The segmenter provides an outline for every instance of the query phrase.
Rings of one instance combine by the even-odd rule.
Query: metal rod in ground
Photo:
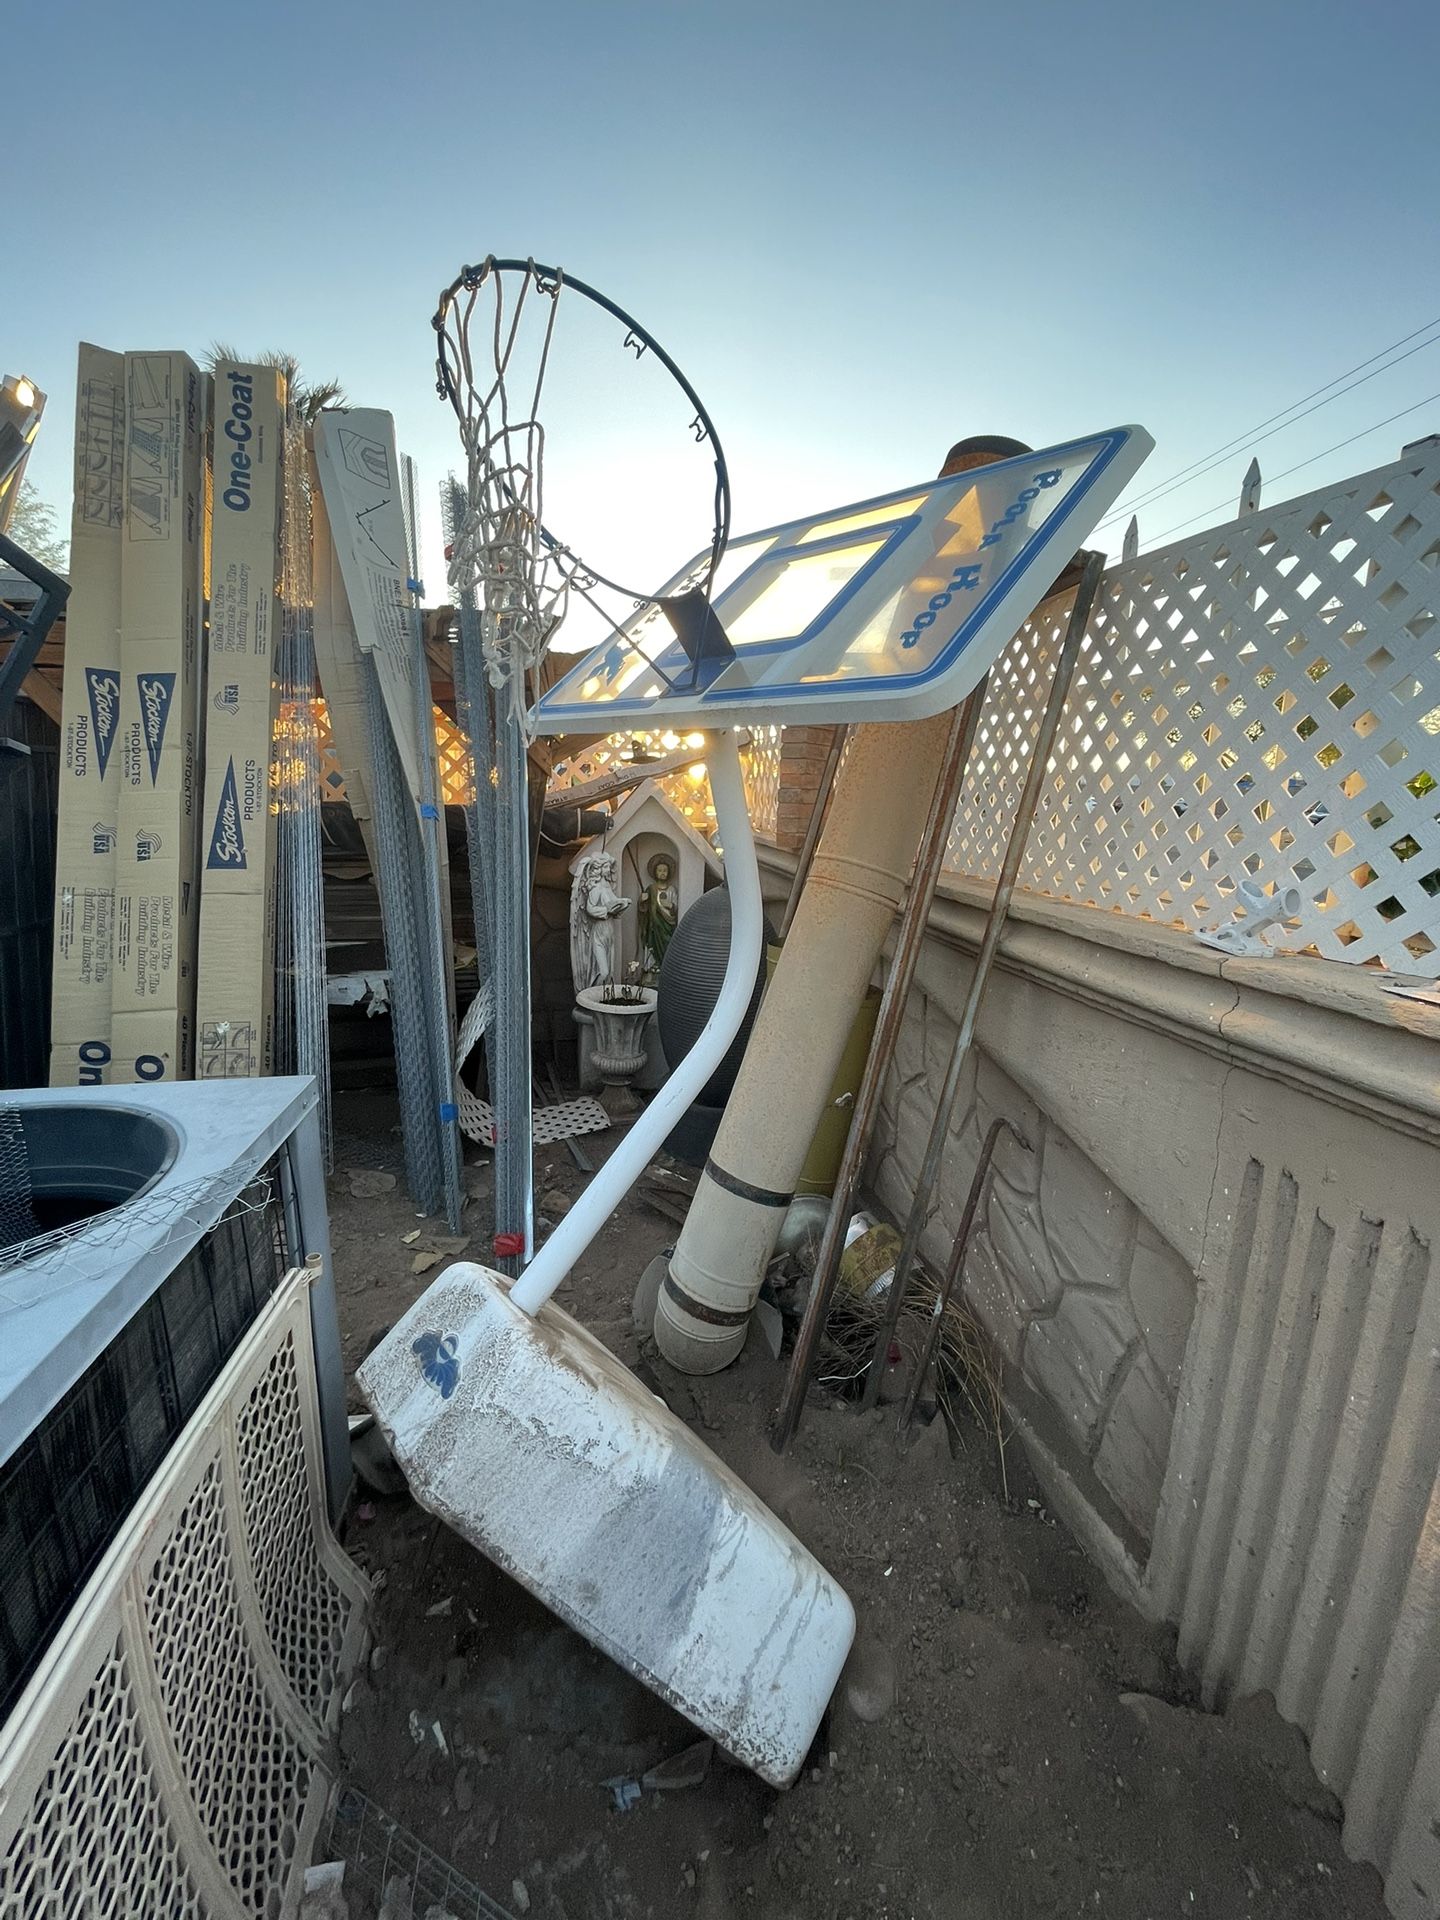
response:
[[[497,1254],[496,1265],[504,1272],[518,1274],[533,1256],[533,1179],[530,942],[530,877],[528,747],[522,722],[508,697],[496,703],[498,791],[496,797],[496,1045],[490,1056],[496,1070],[492,1097],[496,1118],[496,1196],[497,1234],[507,1236],[502,1246],[520,1245],[521,1252]]]
[[[921,1352],[916,1361],[899,1417],[898,1430],[902,1435],[909,1427],[938,1343],[942,1321],[956,1282],[962,1271],[980,1200],[1000,1134],[1007,1130],[1023,1149],[1031,1151],[1031,1143],[1018,1126],[1003,1115],[991,1121],[984,1140],[942,1282],[937,1292]]]
[[[788,896],[781,919],[779,937],[783,942],[799,903],[828,810],[836,776],[850,729],[844,724],[833,728],[829,746]]]
[[[482,982],[493,975],[494,949],[492,922],[494,837],[490,809],[493,804],[494,751],[487,680],[481,647],[480,614],[473,608],[461,608],[458,618],[459,635],[455,651],[457,717],[469,749],[471,776],[470,795],[463,806],[475,936]]]
[[[851,1212],[867,1154],[882,1092],[903,1019],[986,694],[988,675],[955,711],[899,923],[894,954],[835,1183],[829,1212],[817,1255],[813,1279],[772,1437],[772,1447],[781,1452],[798,1429],[818,1344],[829,1314]]]
[[[480,812],[480,784],[493,765],[492,730],[490,725],[480,621],[473,585],[460,587],[454,662],[457,718],[469,755],[470,793],[463,807],[473,922],[481,984],[493,976],[493,949],[489,920],[494,877],[488,870],[492,848],[488,831],[482,831]],[[468,497],[457,479],[451,475],[441,496],[447,542],[454,542],[464,522]]]
[[[483,652],[482,616],[473,605],[462,605],[459,614],[459,634],[456,651],[457,700],[463,704],[462,726],[469,743],[472,773],[470,793],[464,809],[481,994],[497,980],[499,965],[497,934],[497,773],[493,703]],[[493,1108],[498,1098],[497,1047],[494,1021],[483,1040],[489,1098]],[[488,1230],[491,1243],[498,1229],[500,1200],[498,1169],[491,1190]]]
[[[436,1117],[437,1099],[425,1020],[425,977],[415,919],[412,880],[420,859],[413,826],[413,809],[389,723],[373,657],[367,654],[361,659],[370,763],[372,812],[376,845],[376,881],[391,990],[391,1012],[407,1181],[414,1207],[427,1215],[440,1207],[443,1191]]]
[[[905,1299],[920,1239],[928,1220],[961,1076],[972,1046],[977,1017],[1005,925],[1016,880],[1073,675],[1079,658],[1105,561],[1103,553],[1087,553],[1007,847],[935,1112],[894,1272],[884,1319],[878,1329],[860,1406],[866,1411],[875,1404],[888,1351]]]

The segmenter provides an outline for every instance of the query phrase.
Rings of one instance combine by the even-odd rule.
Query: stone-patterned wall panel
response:
[[[986,1130],[1000,1116],[1022,1129],[1030,1148],[1001,1135],[970,1247],[964,1277],[964,1297],[1005,1361],[1056,1413],[1077,1471],[1093,1472],[1141,1536],[1148,1538],[1160,1492],[1178,1379],[1194,1298],[1193,1277],[1150,1222],[1093,1162],[985,1052],[976,1048],[967,1064],[946,1148],[936,1212],[921,1240],[921,1255],[938,1269],[948,1257]],[[887,1093],[890,1102],[872,1163],[873,1186],[882,1205],[898,1219],[908,1211],[957,1029],[937,995],[916,992],[907,1015]]]

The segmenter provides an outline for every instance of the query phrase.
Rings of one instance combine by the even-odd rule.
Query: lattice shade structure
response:
[[[1440,630],[1435,623],[1440,567],[1440,452],[1431,446],[1393,464],[1160,550],[1106,574],[1021,872],[1021,884],[1039,892],[1193,929],[1232,920],[1240,882],[1300,889],[1302,909],[1281,946],[1433,977],[1440,969]],[[948,857],[953,870],[983,878],[996,875],[1069,600],[1045,602],[997,663]]]
[[[340,1693],[364,1653],[366,1583],[335,1543],[326,1524],[306,1273],[296,1270],[256,1322],[105,1557],[0,1736],[0,1915],[36,1920],[152,1915],[274,1919],[298,1906],[301,1876],[325,1815]]]
[[[781,753],[784,728],[777,726],[757,726],[752,728],[750,745],[741,753],[742,773],[754,830],[761,835],[775,835],[778,823]]]
[[[617,766],[634,764],[637,751],[647,758],[668,758],[685,742],[679,734],[650,731],[615,733],[592,743],[569,759],[559,761],[549,787],[552,798],[563,801],[567,785],[598,776]],[[773,831],[778,793],[780,727],[752,728],[751,745],[741,753],[748,800],[758,831]],[[708,781],[703,772],[703,752],[695,767],[659,777],[660,789],[695,830],[708,838],[714,829],[715,817]]]
[[[433,709],[440,784],[444,803],[448,805],[463,805],[471,794],[468,748],[463,733],[437,704]],[[344,774],[335,747],[328,709],[323,698],[313,702],[320,753],[322,798],[326,801],[344,801],[347,797]],[[278,727],[283,730],[287,723],[287,710],[282,705]]]

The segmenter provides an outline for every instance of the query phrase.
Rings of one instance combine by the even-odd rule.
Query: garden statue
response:
[[[638,931],[641,950],[643,979],[649,984],[655,981],[677,924],[679,915],[679,901],[676,887],[674,862],[666,853],[657,853],[650,860],[646,869],[649,881],[641,893],[638,911]]]
[[[617,894],[617,862],[610,853],[590,853],[581,861],[572,884],[570,920],[570,937],[572,972],[576,992],[617,978],[618,917],[632,904],[629,898]]]

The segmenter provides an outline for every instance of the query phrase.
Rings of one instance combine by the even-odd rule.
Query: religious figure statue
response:
[[[632,904],[629,898],[618,895],[616,859],[610,854],[599,852],[584,856],[572,882],[570,921],[570,942],[573,980],[576,992],[617,978],[618,917]]]
[[[642,976],[646,984],[654,984],[677,924],[678,916],[678,895],[674,882],[674,863],[666,853],[656,853],[649,862],[646,869],[649,881],[641,893],[638,911],[638,929],[642,960]]]

